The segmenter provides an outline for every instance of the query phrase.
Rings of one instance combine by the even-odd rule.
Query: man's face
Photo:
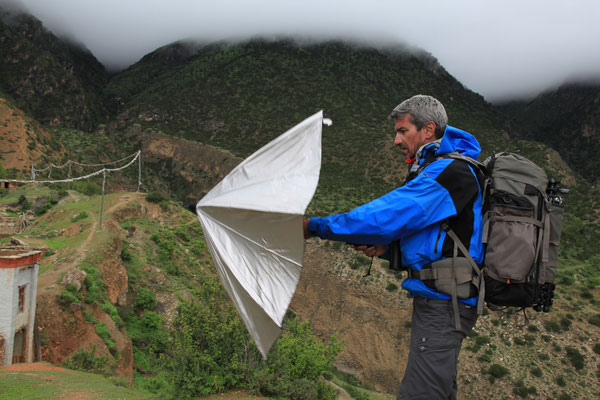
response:
[[[396,135],[394,144],[399,147],[404,155],[408,158],[414,157],[419,148],[423,145],[431,141],[430,123],[426,124],[421,130],[417,130],[417,128],[414,124],[410,122],[410,114],[406,114],[404,117],[395,119],[395,127]]]

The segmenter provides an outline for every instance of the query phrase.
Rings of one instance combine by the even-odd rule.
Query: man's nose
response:
[[[402,139],[400,134],[396,134],[394,142],[394,145],[398,146],[399,145],[402,143]]]

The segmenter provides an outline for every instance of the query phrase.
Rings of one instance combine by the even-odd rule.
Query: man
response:
[[[304,221],[304,237],[318,236],[319,238],[365,244],[352,246],[368,256],[389,257],[390,244],[397,240],[400,244],[402,265],[410,273],[401,285],[414,297],[411,342],[408,361],[397,399],[455,399],[457,390],[456,379],[458,356],[463,339],[471,330],[477,320],[477,290],[471,290],[468,298],[462,298],[453,304],[451,295],[439,292],[431,280],[419,278],[437,261],[453,258],[457,250],[448,230],[456,234],[475,262],[481,263],[483,259],[481,206],[482,194],[474,171],[466,161],[438,156],[454,152],[475,159],[479,156],[480,147],[476,139],[468,133],[447,125],[447,116],[443,105],[431,96],[417,95],[399,104],[389,116],[395,120],[395,143],[407,158],[410,168],[405,185],[352,211],[323,218],[311,218]]]

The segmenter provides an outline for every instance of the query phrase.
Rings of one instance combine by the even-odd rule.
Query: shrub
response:
[[[120,328],[123,326],[123,322],[117,311],[116,307],[107,299],[105,299],[103,303],[100,306],[103,311],[111,317],[111,318],[115,323],[118,328]]]
[[[595,353],[600,355],[600,343],[595,343],[593,346],[593,350]]]
[[[128,263],[132,261],[133,257],[130,251],[127,247],[124,246],[122,249],[120,256],[120,257],[123,262],[128,262]]]
[[[76,294],[78,293],[77,286],[75,284],[71,283],[66,286],[66,290],[74,294]]]
[[[562,317],[560,320],[560,325],[562,330],[565,331],[569,330],[571,326],[572,322],[571,320],[565,317]]]
[[[349,394],[352,399],[357,400],[370,400],[370,398],[367,394],[360,391],[354,387],[352,386],[343,385],[343,389]]]
[[[580,370],[583,369],[584,365],[584,357],[579,351],[579,350],[572,346],[568,346],[566,347],[567,357],[573,366],[576,370]]]
[[[541,377],[543,375],[542,371],[539,367],[535,367],[530,370],[531,374],[536,377]]]
[[[561,327],[556,321],[552,320],[553,321],[545,321],[544,323],[544,327],[547,331],[552,332],[559,333],[562,331]]]
[[[386,290],[390,292],[394,291],[398,289],[398,286],[394,283],[391,282],[387,284]]]
[[[25,212],[31,209],[32,205],[30,201],[25,198],[24,196],[21,196],[20,200],[19,198],[21,212]],[[25,199],[21,202],[21,198]]]
[[[82,301],[81,300],[78,296],[78,295],[68,290],[64,290],[60,292],[58,301],[61,306],[65,308],[69,307],[71,304],[75,303],[79,303]]]
[[[169,198],[165,193],[158,191],[151,191],[153,192],[149,192],[146,196],[146,201],[158,204],[163,202],[169,200]]]
[[[93,182],[80,180],[81,181],[75,181],[70,184],[70,189],[74,190],[83,194],[89,196],[97,195],[102,193],[102,187],[97,184]]]
[[[588,318],[589,323],[596,326],[600,327],[600,314],[596,314]]]
[[[558,386],[562,387],[566,386],[566,381],[563,376],[560,376],[556,377],[555,381]]]
[[[264,361],[251,341],[246,329],[229,302],[223,289],[216,278],[206,277],[199,290],[195,292],[196,299],[182,302],[175,320],[170,353],[163,369],[177,399],[204,396],[212,393],[239,388],[255,389],[267,396],[297,400],[304,399],[335,399],[335,390],[318,378],[323,372],[332,370],[333,362],[342,345],[333,337],[328,345],[321,344],[312,333],[307,322],[300,322],[297,317],[292,317],[288,322],[285,330],[271,350],[268,360]]]
[[[108,348],[112,355],[116,355],[117,351],[116,345],[112,338],[108,329],[104,323],[100,322],[95,324],[95,330],[97,335],[101,338]]]
[[[314,380],[325,371],[331,369],[337,355],[341,349],[341,343],[334,336],[330,341],[329,345],[326,346],[319,342],[311,331],[308,321],[301,322],[298,317],[294,317],[287,322],[286,331],[276,343],[273,351],[270,355],[268,364],[276,370],[293,380],[300,379],[307,379]]]
[[[524,339],[523,341],[523,339],[519,337],[515,337],[513,341],[515,344],[520,345],[525,345],[526,343]]]
[[[96,348],[96,344],[88,351],[81,349],[70,354],[61,365],[64,367],[70,369],[100,374],[107,376],[113,375],[116,368],[116,361],[106,354],[99,356],[95,356]]]
[[[84,270],[87,274],[84,284],[87,290],[85,297],[85,303],[90,304],[95,304],[99,305],[103,303],[105,298],[107,297],[105,287],[106,289],[106,285],[102,278],[102,274],[99,269],[95,266],[87,264],[81,264],[80,268]]]
[[[76,216],[71,219],[71,222],[74,223],[78,221],[82,220],[88,217],[89,215],[84,211],[83,211]]]
[[[515,383],[515,387],[512,392],[522,398],[527,398],[529,394],[535,395],[537,392],[536,387],[532,386],[527,387],[522,379]]]
[[[505,367],[501,365],[497,364],[492,364],[489,368],[487,372],[493,377],[498,379],[503,377],[509,374],[509,370]]]
[[[249,363],[261,363],[261,357],[256,348],[252,343],[243,324],[230,304],[224,291],[216,278],[205,278],[199,290],[195,292],[196,299],[182,302],[179,307],[172,335],[172,347],[170,351],[170,357],[166,360],[164,368],[167,380],[172,387],[176,398],[188,398],[205,396],[220,391],[229,390],[242,386],[249,372]]]
[[[551,336],[544,334],[542,334],[541,337],[544,342],[550,342],[551,340]]]
[[[138,292],[134,303],[136,308],[142,310],[153,310],[156,306],[156,298],[155,294],[152,290],[145,288],[141,288]]]
[[[148,311],[146,312],[145,312],[141,319],[142,324],[147,328],[153,329],[157,329],[161,327],[162,325],[162,319],[161,315],[156,313],[152,311]]]
[[[259,389],[263,394],[274,397],[283,397],[299,400],[306,398],[315,399],[335,399],[335,391],[323,382],[317,379],[324,372],[332,369],[335,358],[341,349],[341,343],[333,336],[327,346],[320,343],[313,334],[307,321],[301,322],[296,316],[288,321],[285,332],[276,343],[267,360],[266,367],[261,372],[261,377],[259,381]],[[309,391],[316,393],[316,397],[304,397]],[[302,393],[295,390],[296,386],[304,388]]]

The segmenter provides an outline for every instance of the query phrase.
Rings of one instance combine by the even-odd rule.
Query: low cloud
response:
[[[238,39],[260,35],[306,36],[319,39],[352,38],[383,46],[396,42],[414,45],[432,54],[453,75],[467,87],[483,95],[491,101],[512,97],[530,96],[573,77],[600,75],[600,54],[595,43],[600,35],[600,2],[593,0],[574,0],[567,2],[556,0],[506,0],[502,2],[484,2],[476,0],[424,0],[407,4],[390,0],[368,1],[349,0],[343,3],[335,1],[260,0],[251,2],[227,0],[216,2],[189,0],[109,0],[91,2],[78,0],[20,0],[23,5],[57,35],[66,35],[82,43],[110,69],[124,68],[159,47],[178,40],[192,38],[207,41]]]

